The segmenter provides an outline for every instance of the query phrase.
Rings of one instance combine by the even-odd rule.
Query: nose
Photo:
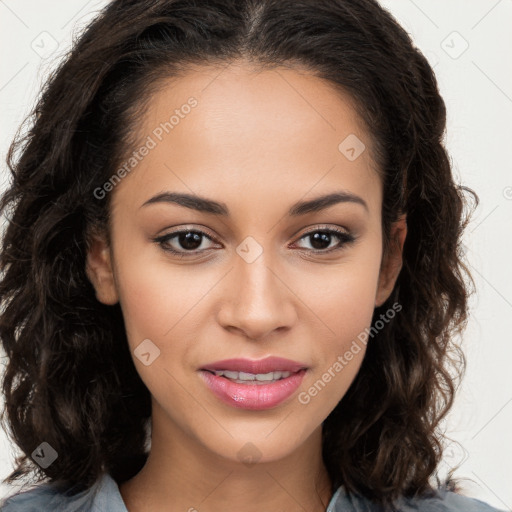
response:
[[[282,271],[274,265],[270,266],[264,251],[256,261],[248,263],[239,257],[235,262],[235,266],[230,273],[224,283],[223,302],[218,312],[218,322],[224,328],[231,331],[241,333],[250,340],[264,340],[271,336],[274,331],[283,331],[291,328],[297,318],[295,303],[295,296],[287,283]]]

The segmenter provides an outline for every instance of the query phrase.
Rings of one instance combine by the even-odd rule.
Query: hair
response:
[[[446,109],[431,66],[393,16],[373,0],[117,0],[108,4],[89,25],[47,81],[25,131],[19,130],[6,157],[12,181],[0,200],[0,212],[7,214],[0,256],[0,339],[8,361],[2,383],[9,438],[22,450],[14,470],[3,482],[11,483],[32,473],[36,481],[46,480],[73,491],[88,489],[107,470],[119,484],[137,474],[147,459],[151,405],[150,394],[137,373],[129,349],[120,305],[100,304],[85,271],[92,231],[108,232],[111,193],[101,200],[93,192],[112,177],[134,139],[135,128],[152,94],[168,79],[181,76],[195,66],[220,66],[241,60],[267,70],[280,66],[305,70],[349,95],[370,136],[373,158],[383,185],[382,223],[384,251],[390,247],[390,225],[405,212],[408,232],[403,249],[403,264],[390,298],[374,311],[372,325],[396,302],[403,309],[369,340],[362,366],[347,392],[323,423],[322,456],[335,490],[339,486],[387,506],[400,496],[424,496],[435,491],[433,483],[443,452],[443,423],[465,369],[465,356],[455,340],[467,324],[468,302],[474,283],[465,261],[460,238],[469,220],[467,192],[479,203],[475,191],[455,183],[443,139],[446,127]],[[58,452],[58,458],[45,469],[33,462],[30,455],[44,440]]]

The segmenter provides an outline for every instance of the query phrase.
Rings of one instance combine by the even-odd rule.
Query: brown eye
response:
[[[153,241],[157,243],[167,252],[186,257],[196,255],[209,249],[203,246],[204,240],[214,241],[211,237],[202,231],[188,229],[173,232],[156,238]]]
[[[324,229],[316,229],[305,234],[299,240],[309,239],[311,247],[310,251],[314,253],[330,253],[330,252],[342,249],[347,245],[355,241],[355,237],[347,232],[331,228]],[[335,242],[334,246],[330,245]],[[338,241],[336,245],[336,240]]]
[[[189,250],[194,250],[198,249],[201,244],[202,240],[202,235],[197,232],[182,232],[174,236],[177,237],[177,243],[183,248]]]

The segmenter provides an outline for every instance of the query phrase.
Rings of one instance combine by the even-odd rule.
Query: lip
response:
[[[270,356],[266,358],[258,360],[254,360],[242,358],[228,359],[218,361],[201,367],[200,370],[218,371],[225,370],[243,372],[257,374],[262,374],[277,371],[289,371],[295,373],[303,369],[309,368],[306,364],[299,362],[279,357]]]
[[[232,407],[253,410],[269,409],[279,405],[293,394],[300,385],[308,369],[308,364],[276,356],[269,356],[263,359],[255,360],[243,358],[225,359],[208,364],[200,368],[200,375],[207,386],[218,399]],[[214,374],[215,370],[219,371],[224,370],[260,374],[281,371],[287,371],[291,373],[289,377],[267,384],[242,384]]]
[[[269,384],[260,385],[256,384],[245,384],[237,383],[221,376],[217,376],[209,370],[204,369],[199,372],[201,377],[207,386],[213,393],[216,397],[226,404],[236,408],[252,410],[263,410],[272,408],[277,406],[293,395],[300,385],[308,369],[303,368],[293,373],[288,377]]]

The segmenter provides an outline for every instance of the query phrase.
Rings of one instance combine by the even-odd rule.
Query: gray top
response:
[[[49,483],[42,484],[32,489],[13,495],[0,503],[0,512],[40,512],[44,511],[61,512],[128,512],[120,493],[118,485],[109,474],[105,474],[89,489],[70,498],[56,492]],[[399,503],[399,511],[406,512],[501,512],[482,501],[440,489],[438,497],[417,499],[402,499]],[[380,512],[382,508],[361,497],[347,494],[342,485],[334,493],[325,512]]]

